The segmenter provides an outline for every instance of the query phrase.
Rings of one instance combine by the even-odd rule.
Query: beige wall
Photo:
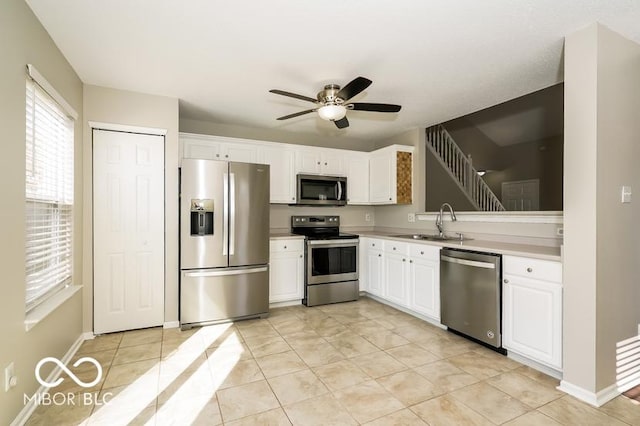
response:
[[[564,215],[565,223],[564,292],[564,382],[595,394],[615,383],[615,342],[637,335],[637,326],[640,321],[638,277],[638,242],[639,238],[638,211],[633,204],[620,203],[620,186],[638,184],[640,176],[636,162],[639,157],[640,121],[637,116],[640,108],[640,46],[600,25],[595,24],[567,37],[565,44],[565,120]]]
[[[182,132],[251,139],[257,140],[332,148],[345,149],[360,151],[372,151],[375,141],[355,139],[342,136],[328,137],[310,134],[300,134],[283,131],[276,129],[265,129],[195,120],[181,118],[179,121],[179,127]]]
[[[93,330],[92,254],[92,200],[91,196],[92,186],[92,145],[90,121],[153,128],[166,129],[165,144],[165,322],[178,321],[178,99],[161,97],[89,85],[84,85],[84,195],[84,237],[83,244],[85,255],[83,266],[83,273],[86,289],[83,300],[83,329],[88,332]]]
[[[0,234],[2,238],[0,249],[0,267],[2,271],[2,296],[0,300],[0,369],[2,384],[4,380],[4,367],[14,361],[19,384],[8,392],[0,388],[0,424],[9,424],[23,408],[23,394],[32,395],[39,387],[34,375],[34,368],[37,362],[46,356],[62,357],[81,335],[81,291],[76,294],[29,331],[25,331],[25,269],[24,265],[25,247],[24,233],[25,191],[25,96],[26,63],[32,63],[80,115],[75,127],[75,171],[74,276],[74,284],[83,285],[81,271],[83,255],[81,244],[82,238],[82,82],[57,48],[44,29],[23,0],[4,0],[0,7],[0,123],[3,132],[2,151],[0,158],[0,199],[2,203],[0,210]]]

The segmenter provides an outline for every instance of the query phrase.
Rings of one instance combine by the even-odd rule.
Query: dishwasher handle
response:
[[[494,269],[497,267],[494,263],[469,260],[456,258],[444,255],[441,255],[441,261],[475,267],[489,269]]]

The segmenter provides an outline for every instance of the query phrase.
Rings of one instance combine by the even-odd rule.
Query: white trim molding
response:
[[[498,213],[494,212],[455,212],[457,221],[464,222],[506,223],[525,223],[548,224],[563,224],[563,212],[559,211],[550,211],[548,212],[502,212]],[[438,212],[422,212],[415,214],[418,221],[435,221],[438,215]],[[442,218],[445,221],[449,220],[448,215]]]
[[[28,76],[44,90],[54,101],[58,103],[73,120],[77,120],[79,115],[76,111],[64,98],[40,73],[32,64],[27,64],[27,70]]]
[[[620,395],[620,393],[617,388],[616,383],[596,393],[588,391],[580,387],[562,380],[557,388],[557,389],[566,393],[595,407],[599,407]]]
[[[91,121],[88,121],[89,126],[93,129],[98,129],[105,130],[116,131],[154,135],[165,136],[168,131],[167,129],[146,127],[134,126],[122,124]]]

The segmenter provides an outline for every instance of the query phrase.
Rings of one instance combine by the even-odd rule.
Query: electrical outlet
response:
[[[408,222],[415,222],[415,213],[408,213]]]
[[[4,373],[4,381],[5,385],[4,388],[5,392],[9,391],[10,389],[11,388],[17,384],[17,378],[15,375],[15,367],[13,362],[12,362],[5,368]]]
[[[371,218],[371,217],[370,213],[365,213],[365,220],[366,222],[370,222]]]

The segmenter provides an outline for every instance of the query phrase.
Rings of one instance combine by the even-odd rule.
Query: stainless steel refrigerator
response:
[[[267,316],[269,307],[269,227],[270,171],[268,165],[205,160],[186,159],[182,162],[180,184],[180,325],[185,328],[195,325],[233,319]]]

